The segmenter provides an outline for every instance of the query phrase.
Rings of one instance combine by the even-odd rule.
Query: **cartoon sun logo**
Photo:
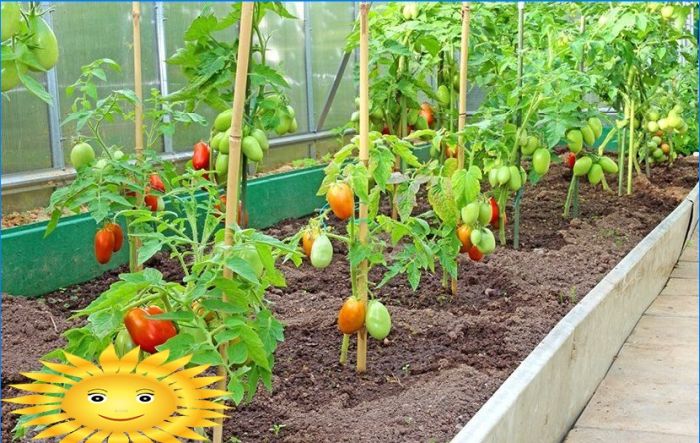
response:
[[[107,439],[111,442],[177,442],[177,437],[199,440],[207,440],[192,428],[217,426],[211,419],[226,417],[220,412],[227,406],[207,399],[227,395],[226,391],[204,388],[221,379],[217,376],[198,376],[210,366],[206,365],[183,369],[192,357],[187,356],[168,362],[168,350],[154,354],[139,362],[139,348],[133,349],[120,359],[111,344],[99,357],[99,366],[69,353],[65,353],[68,365],[49,362],[41,363],[55,373],[35,372],[22,374],[39,383],[19,384],[11,386],[34,394],[3,400],[8,402],[31,406],[12,412],[23,415],[43,414],[26,422],[25,426],[47,426],[33,439],[42,439],[64,436],[60,443],[76,443],[86,439],[90,442],[101,442]]]

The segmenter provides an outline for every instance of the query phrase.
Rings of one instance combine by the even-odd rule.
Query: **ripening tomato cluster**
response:
[[[96,260],[101,264],[105,264],[109,262],[114,252],[118,252],[122,247],[124,238],[122,229],[120,225],[115,223],[109,223],[96,232],[94,239],[94,248]]]
[[[382,340],[388,336],[391,330],[391,317],[386,306],[376,299],[371,300],[365,305],[358,297],[350,296],[343,304],[338,314],[337,324],[340,331],[344,334],[352,334],[359,331],[362,327],[366,328],[369,335],[378,340]]]
[[[605,173],[618,173],[618,167],[616,163],[608,157],[591,153],[587,153],[583,150],[585,145],[592,146],[602,134],[602,123],[597,117],[592,117],[578,127],[569,129],[566,133],[566,138],[568,143],[569,153],[564,159],[565,165],[572,170],[574,175],[578,177],[587,176],[588,180],[592,185],[596,185],[602,182]]]
[[[491,197],[488,202],[484,201],[475,201],[468,204],[461,210],[461,216],[463,224],[458,227],[457,231],[457,235],[461,243],[460,252],[467,253],[472,260],[477,261],[482,260],[485,255],[489,255],[495,250],[496,244],[494,233],[487,226],[495,228],[499,227],[499,207],[495,199]],[[507,223],[504,217],[503,224]]]

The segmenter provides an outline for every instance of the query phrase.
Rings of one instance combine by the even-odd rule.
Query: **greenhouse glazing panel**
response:
[[[134,90],[133,37],[131,3],[125,2],[104,2],[97,6],[81,3],[58,3],[54,4],[53,22],[62,60],[71,62],[60,62],[56,65],[60,97],[61,119],[65,119],[75,98],[67,95],[65,89],[80,77],[81,67],[99,58],[109,58],[121,65],[121,73],[107,69],[107,82],[98,81],[98,96],[102,97],[114,90],[123,89]],[[144,98],[149,98],[151,89],[159,87],[156,53],[154,11],[152,3],[141,3],[141,47],[143,88]],[[105,124],[105,135],[109,144],[122,146],[127,152],[134,152],[134,125],[132,121],[117,121]],[[63,150],[67,162],[75,133],[75,125],[69,124],[62,127]],[[162,139],[153,148],[162,152]],[[109,33],[109,38],[95,39],[94,35],[104,35]]]
[[[16,88],[3,94],[2,127],[2,174],[30,171],[50,168],[52,165],[49,135],[48,110],[47,104],[29,92],[21,85]],[[46,87],[46,75],[41,73],[32,75]]]
[[[353,2],[314,2],[309,5],[311,26],[312,62],[314,96],[313,101],[315,113],[314,127],[324,106],[344,54],[345,41],[353,26],[355,19]],[[322,129],[328,129],[337,127],[347,123],[354,109],[354,99],[356,95],[356,89],[353,83],[354,57],[351,57],[341,81],[333,102]]]
[[[205,5],[209,6],[218,17],[225,16],[231,9],[231,5],[227,3],[185,2],[170,3],[164,1],[163,6],[166,58],[172,56],[176,50],[183,46],[183,36],[193,20],[201,13]],[[210,128],[198,125],[177,125],[175,135],[173,139],[173,149],[177,152],[190,151],[194,143],[202,139],[208,141]],[[167,64],[168,88],[169,94],[178,90],[188,84],[179,66]],[[210,122],[212,122],[217,113],[209,107],[205,105],[196,110]],[[238,36],[231,33],[235,31],[235,26],[228,30],[215,34],[220,38],[226,38],[228,33],[233,40]]]

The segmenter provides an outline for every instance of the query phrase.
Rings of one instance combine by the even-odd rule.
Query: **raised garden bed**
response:
[[[697,181],[697,161],[685,158],[672,169],[655,168],[651,183],[638,180],[632,196],[619,197],[582,186],[580,219],[568,221],[561,218],[561,209],[568,182],[563,166],[553,168],[542,184],[525,191],[520,251],[502,247],[480,264],[461,259],[459,293],[452,299],[441,286],[440,274],[425,276],[417,293],[412,292],[404,280],[398,278],[377,293],[391,309],[395,328],[384,343],[370,347],[371,366],[367,374],[356,375],[351,365],[342,368],[336,361],[341,337],[335,326],[335,313],[349,290],[346,259],[338,254],[329,268],[319,272],[305,263],[301,268],[285,265],[288,287],[268,294],[277,315],[287,324],[284,342],[277,351],[273,393],[260,393],[252,403],[230,411],[224,435],[246,441],[332,442],[345,441],[450,441],[557,323],[586,294],[684,199]],[[3,296],[3,355],[2,368],[3,396],[14,394],[6,385],[23,379],[19,373],[39,368],[37,359],[44,353],[64,344],[59,332],[69,327],[69,311],[84,306],[117,278],[117,269],[87,283],[56,291],[39,300]],[[306,221],[292,220],[272,226],[267,232],[281,238],[294,234]],[[3,404],[3,440],[9,440],[16,418],[8,413],[12,406]],[[150,263],[172,279],[180,278],[167,258],[157,257]]]

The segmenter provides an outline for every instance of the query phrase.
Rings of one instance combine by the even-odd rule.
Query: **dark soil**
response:
[[[278,317],[286,323],[285,340],[277,350],[272,393],[261,390],[253,402],[230,411],[224,436],[246,442],[438,442],[449,441],[552,328],[608,272],[684,198],[697,181],[697,159],[680,160],[673,169],[655,168],[651,180],[637,179],[633,195],[620,197],[583,184],[580,198],[581,218],[564,220],[561,213],[570,173],[555,165],[542,184],[526,190],[522,204],[521,250],[501,248],[478,264],[464,257],[460,261],[458,294],[453,298],[442,286],[440,273],[424,276],[417,292],[413,292],[404,278],[397,278],[376,293],[390,308],[394,327],[389,337],[381,343],[370,339],[368,372],[358,376],[353,369],[353,347],[347,368],[337,362],[341,338],[335,323],[337,309],[350,292],[347,260],[338,253],[331,265],[320,273],[305,263],[299,268],[284,264],[288,287],[269,291],[268,297]],[[82,308],[118,278],[119,269],[90,282],[54,292],[39,300],[2,296],[2,370],[3,396],[17,396],[6,384],[22,380],[21,371],[37,370],[40,355],[63,344],[60,332],[74,324],[66,320],[72,310]],[[304,219],[287,221],[267,230],[279,238],[290,236],[306,223]],[[180,278],[177,266],[165,257],[155,257],[150,264],[172,279]],[[13,407],[3,404],[2,441],[9,441],[16,418],[8,413]],[[379,269],[372,278],[378,282]]]

